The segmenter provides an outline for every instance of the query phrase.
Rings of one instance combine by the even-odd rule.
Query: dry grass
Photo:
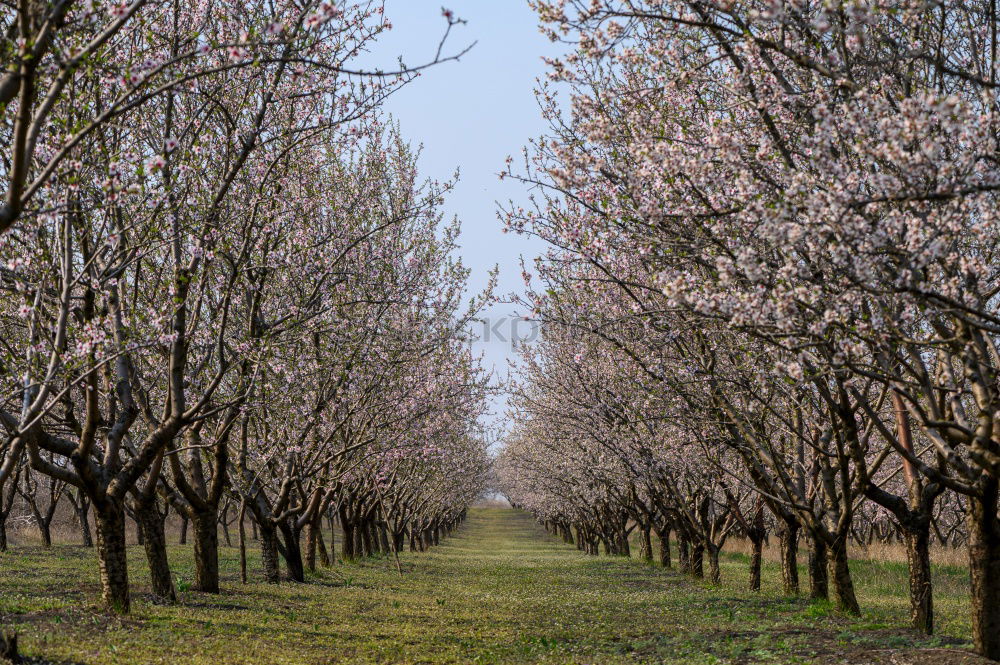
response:
[[[882,543],[876,542],[866,547],[852,545],[849,552],[852,560],[869,561],[877,563],[907,563],[906,547],[900,543]],[[964,567],[968,564],[968,555],[964,548],[941,547],[932,545],[931,550],[932,565]],[[728,553],[750,556],[752,551],[750,541],[738,538],[730,538],[723,549]],[[764,549],[763,556],[766,561],[773,563],[780,563],[780,552],[777,539],[772,537]],[[800,558],[807,556],[807,551],[800,549]]]

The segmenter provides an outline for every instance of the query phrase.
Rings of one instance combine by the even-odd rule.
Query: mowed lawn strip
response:
[[[963,586],[951,579],[963,571],[940,571],[945,591],[940,600],[942,635],[923,640],[901,628],[906,616],[905,569],[865,571],[866,562],[857,563],[864,616],[854,621],[837,616],[828,606],[781,597],[774,590],[777,571],[767,566],[764,593],[754,595],[739,588],[746,573],[737,555],[726,558],[723,587],[713,589],[639,561],[587,556],[545,534],[527,514],[498,508],[474,508],[460,531],[426,554],[401,554],[402,577],[391,559],[376,559],[320,571],[305,584],[239,584],[238,550],[222,547],[223,594],[209,595],[184,590],[194,571],[190,547],[172,546],[171,565],[179,581],[180,603],[173,606],[152,603],[141,547],[129,550],[134,599],[132,615],[119,620],[99,611],[97,569],[92,552],[79,547],[19,548],[0,555],[0,625],[19,630],[24,653],[66,663],[182,663],[219,665],[229,663],[784,663],[978,662],[965,652]],[[259,560],[251,558],[251,574],[259,574]]]

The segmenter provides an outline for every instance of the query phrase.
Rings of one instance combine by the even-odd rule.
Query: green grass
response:
[[[92,552],[77,547],[19,548],[0,556],[0,623],[18,629],[25,653],[72,663],[270,664],[347,663],[729,663],[872,662],[871,653],[940,645],[940,639],[920,641],[900,627],[905,620],[905,570],[857,571],[865,613],[860,620],[845,620],[827,607],[778,595],[776,567],[766,566],[764,594],[740,590],[747,570],[736,555],[725,558],[723,586],[713,589],[637,561],[588,557],[548,536],[525,514],[496,508],[474,508],[460,532],[428,553],[402,555],[403,577],[388,558],[320,571],[305,584],[239,584],[237,551],[222,548],[223,593],[216,596],[185,591],[174,607],[151,603],[141,548],[129,550],[133,584],[133,614],[120,620],[99,612],[97,572]],[[959,583],[938,601],[946,638],[967,635]],[[171,564],[183,587],[192,577],[191,547],[171,547]],[[259,577],[259,562],[253,558],[250,571]]]
[[[862,618],[851,621],[854,626],[872,626],[895,628],[906,626],[909,620],[908,571],[906,562],[852,559],[850,565],[856,593],[862,610]],[[971,634],[969,607],[969,582],[968,569],[964,567],[932,564],[932,575],[936,631],[942,642],[953,643],[965,643]],[[745,598],[755,596],[744,590],[749,578],[748,557],[741,554],[724,554],[721,561],[722,587],[724,592]],[[782,591],[780,567],[776,562],[765,560],[762,570],[762,597],[778,597]],[[808,591],[808,574],[804,564],[808,553],[803,550],[800,554],[799,576],[803,591]],[[807,614],[833,614],[833,607],[825,608],[821,603],[807,609]]]

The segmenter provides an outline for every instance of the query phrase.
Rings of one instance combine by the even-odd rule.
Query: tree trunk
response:
[[[678,558],[680,571],[685,574],[691,574],[691,563],[689,541],[683,534],[678,534]]]
[[[328,552],[323,534],[322,515],[321,513],[317,513],[315,520],[316,540],[320,564],[324,567],[330,567],[331,563],[330,555]]]
[[[647,525],[640,530],[640,558],[647,562],[652,562],[653,558],[651,536],[651,528]]]
[[[631,555],[631,551],[629,543],[628,536],[624,530],[620,530],[617,535],[616,542],[617,555],[629,558]]]
[[[189,521],[186,516],[181,516],[181,527],[178,544],[181,545],[187,545],[187,537],[188,525]]]
[[[176,602],[177,598],[167,557],[166,540],[164,524],[164,517],[157,509],[154,496],[152,501],[145,503],[136,500],[135,507],[135,512],[139,529],[143,536],[143,544],[150,573],[152,592],[159,599],[169,602]]]
[[[278,528],[282,535],[285,547],[285,556],[286,568],[290,578],[294,581],[299,582],[305,582],[305,577],[300,542],[300,532],[286,521],[279,524]]]
[[[670,545],[670,529],[663,529],[665,530],[658,531],[657,534],[659,541],[659,559],[661,566],[668,568],[672,567]]]
[[[48,548],[52,546],[51,531],[49,524],[42,520],[37,520],[36,522],[42,541],[44,547]]]
[[[261,524],[259,527],[259,540],[261,547],[261,552],[265,581],[268,583],[276,584],[280,583],[279,555],[278,548],[277,535],[274,527],[269,524]]]
[[[710,543],[705,549],[705,550],[708,555],[710,576],[709,578],[711,583],[717,585],[721,583],[721,574],[719,558],[721,549]]]
[[[929,544],[930,535],[929,524],[921,528],[904,530],[909,570],[910,611],[911,625],[914,629],[928,635],[933,634],[933,612]]]
[[[829,596],[827,570],[827,547],[825,543],[816,537],[811,537],[808,566],[810,578],[810,598],[827,600]]]
[[[370,557],[371,553],[370,533],[366,522],[360,522],[355,528],[354,534],[355,540],[355,551],[359,559],[360,558]]]
[[[220,516],[219,521],[223,531],[226,547],[232,547],[232,542],[229,527],[228,513],[229,509],[229,505],[227,502]]]
[[[124,614],[129,612],[130,606],[125,535],[125,512],[121,503],[105,498],[99,506],[95,505],[97,516],[97,549],[102,589],[102,599],[107,608],[114,612]]]
[[[704,545],[700,544],[696,544],[692,547],[691,560],[691,574],[696,578],[704,578],[703,564]]]
[[[393,534],[392,544],[393,546],[393,552],[398,554],[398,553],[403,551],[404,541],[404,531],[398,531]],[[322,543],[322,539],[320,542]]]
[[[343,539],[341,544],[342,552],[341,557],[344,562],[352,561],[356,558],[355,541],[355,527],[353,523],[342,520]]]
[[[840,611],[853,615],[860,615],[860,610],[855,593],[848,563],[848,554],[845,536],[837,541],[829,550],[829,564],[837,606]]]
[[[6,526],[6,522],[7,518],[5,514],[0,517],[0,552],[6,552],[8,548],[8,539]]]
[[[755,533],[751,538],[752,551],[750,561],[750,570],[749,591],[759,592],[761,588],[761,574],[762,562],[763,538]]]
[[[786,523],[779,533],[783,587],[785,595],[797,595],[799,591],[799,576],[797,564],[798,538],[799,524]]]
[[[246,584],[248,580],[247,573],[247,563],[246,540],[245,526],[244,521],[246,513],[246,501],[244,498],[241,503],[241,507],[239,515],[238,528],[241,578],[241,583]]]
[[[1000,661],[1000,527],[997,517],[998,483],[995,478],[987,477],[981,485],[982,495],[969,498],[969,537],[968,548],[970,560],[971,598],[972,606],[972,631],[976,651],[987,658]]]
[[[94,546],[89,521],[90,504],[89,500],[84,493],[80,490],[77,504],[75,508],[81,532],[83,546],[89,548]]]
[[[305,566],[310,571],[316,571],[317,536],[319,529],[316,524],[315,520],[311,520],[306,527]]]
[[[336,543],[336,522],[333,511],[328,511],[327,516],[328,527],[330,534],[330,549],[331,561],[335,563]]]
[[[218,527],[218,514],[215,506],[203,511],[196,511],[190,516],[194,529],[194,546],[195,576],[193,588],[198,591],[209,593],[219,593]]]

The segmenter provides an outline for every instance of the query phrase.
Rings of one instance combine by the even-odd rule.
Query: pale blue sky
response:
[[[543,250],[539,241],[503,232],[496,215],[496,201],[524,201],[528,194],[522,185],[496,177],[509,154],[517,158],[526,142],[546,130],[533,94],[537,79],[546,74],[542,56],[556,54],[556,47],[538,32],[536,17],[523,0],[387,0],[386,13],[394,28],[380,40],[378,60],[402,55],[409,66],[431,60],[447,22],[441,15],[442,4],[468,23],[454,29],[448,45],[455,52],[474,40],[479,43],[459,62],[446,63],[432,69],[389,100],[388,109],[400,122],[404,135],[415,144],[423,143],[421,167],[427,177],[446,178],[458,167],[462,178],[446,205],[448,215],[457,215],[463,224],[462,255],[465,263],[472,268],[471,289],[480,291],[486,283],[489,269],[496,263],[500,268],[499,293],[522,290],[520,255],[529,260]],[[485,352],[487,366],[495,365],[501,375],[506,375],[506,361],[511,356],[509,344],[493,339],[476,344],[477,349]],[[494,320],[511,313],[511,306],[500,306],[489,314]],[[504,323],[505,337],[511,328]]]

